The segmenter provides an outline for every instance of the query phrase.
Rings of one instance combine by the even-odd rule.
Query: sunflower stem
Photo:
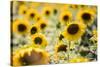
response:
[[[68,41],[68,61],[69,63],[70,55],[70,47],[71,41]]]

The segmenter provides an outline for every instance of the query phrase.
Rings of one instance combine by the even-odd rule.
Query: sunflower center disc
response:
[[[31,32],[31,34],[35,34],[37,32],[37,28],[36,27],[32,27]]]
[[[79,29],[78,25],[76,24],[71,24],[68,28],[68,30],[67,28],[68,33],[73,35],[77,33]]]
[[[18,31],[22,32],[26,30],[26,26],[23,24],[19,24],[18,27]]]
[[[36,15],[33,13],[31,13],[30,16],[32,18]]]
[[[58,52],[63,51],[67,51],[66,47],[67,49],[67,46],[66,45],[63,45],[59,46],[57,53]]]
[[[39,61],[42,57],[42,53],[38,53],[34,51],[31,51],[31,54],[29,56],[28,53],[25,53],[23,57],[21,57],[21,60],[23,65],[30,65],[35,64],[35,62]]]
[[[42,39],[40,37],[36,37],[34,41],[36,45],[37,44],[41,44],[42,43]]]
[[[44,29],[46,26],[46,24],[41,24],[41,29]]]
[[[57,14],[57,10],[55,8],[54,10],[54,14]]]
[[[84,13],[82,16],[83,20],[87,20],[86,21],[91,19],[91,15],[88,13]]]
[[[69,18],[66,14],[63,18],[64,21],[68,21]]]
[[[46,15],[49,15],[51,13],[48,11],[46,11]]]

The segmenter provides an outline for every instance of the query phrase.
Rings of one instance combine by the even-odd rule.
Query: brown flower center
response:
[[[67,45],[61,45],[58,47],[58,51],[56,52],[65,51],[63,52],[67,51]]]
[[[64,21],[68,21],[69,17],[68,15],[65,15],[63,18]]]
[[[41,29],[44,29],[46,26],[47,25],[43,23],[40,25]]]
[[[82,15],[82,19],[86,21],[90,20],[91,19],[91,15],[89,13],[85,13]]]
[[[67,30],[69,34],[73,35],[77,33],[79,29],[79,26],[76,24],[71,24],[68,28]]]
[[[34,18],[35,14],[33,13],[31,13],[30,16],[32,18]]]
[[[46,15],[50,15],[50,12],[48,11],[46,11]]]
[[[36,27],[32,27],[31,32],[31,34],[35,34],[37,32],[37,28]]]
[[[34,40],[35,44],[41,44],[42,43],[42,39],[40,37],[36,37]]]
[[[27,29],[25,25],[23,24],[19,24],[18,27],[18,31],[21,32],[25,31]]]

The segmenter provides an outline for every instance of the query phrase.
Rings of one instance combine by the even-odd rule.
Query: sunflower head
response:
[[[69,23],[66,28],[64,32],[63,33],[63,34],[67,40],[72,40],[70,41],[76,40],[80,38],[81,38],[81,37],[85,31],[86,26],[82,23],[80,22],[81,23],[75,22],[73,23]]]
[[[34,8],[29,8],[26,15],[26,19],[33,20],[37,21],[38,14],[37,10],[33,9]]]
[[[19,5],[18,14],[21,15],[25,15],[27,12],[28,7],[25,5]]]
[[[43,7],[42,11],[42,15],[46,17],[46,18],[51,17],[53,13],[52,8],[53,7],[48,6],[44,6],[46,7]],[[49,9],[48,10],[48,8],[49,8]]]
[[[32,39],[33,45],[41,47],[39,46],[43,47],[46,47],[47,45],[47,41],[44,35],[40,33],[35,33],[37,34],[32,35]]]
[[[77,19],[83,22],[87,25],[90,26],[93,22],[95,18],[95,13],[92,9],[86,8],[82,9],[80,9],[77,15]]]
[[[48,23],[45,19],[45,21],[42,19],[38,21],[38,23],[40,30],[44,30],[47,26],[47,22]]]
[[[15,51],[14,52],[12,58],[13,62],[12,60],[12,65],[15,66],[20,66],[33,65],[44,64],[48,64],[49,62],[49,54],[45,51],[38,48],[35,48],[31,45],[27,45],[29,46],[24,46]]]
[[[38,24],[34,24],[31,26],[30,33],[32,35],[37,33],[41,30],[37,27],[39,27]]]
[[[61,42],[59,43],[55,46],[55,53],[62,52],[62,51],[65,52],[67,51],[67,45],[66,45]]]
[[[17,19],[13,22],[12,23],[12,28],[14,33],[23,34],[25,34],[29,32],[30,25],[28,21],[23,19]]]
[[[72,13],[70,11],[66,10],[66,11],[61,12],[60,17],[61,18],[59,18],[61,23],[67,24],[68,22],[72,20]]]

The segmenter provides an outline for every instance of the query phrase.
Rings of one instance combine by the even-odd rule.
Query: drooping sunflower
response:
[[[40,31],[39,26],[38,24],[33,24],[30,29],[30,34],[32,35],[38,33]]]
[[[45,51],[41,49],[37,48],[35,48],[31,45],[26,45],[22,47],[13,52],[13,54],[11,58],[12,58],[12,66],[21,66],[34,65],[47,64],[49,63],[49,54]]]
[[[59,17],[61,23],[66,24],[72,20],[72,13],[68,10],[64,11],[62,11]]]
[[[61,32],[58,38],[59,38],[59,41],[63,41],[61,40],[65,37],[64,36]]]
[[[88,8],[83,8],[85,9],[80,9],[77,15],[77,18],[76,19],[81,21],[85,23],[86,25],[90,26],[93,22],[95,18],[95,13],[92,9]]]
[[[27,6],[23,4],[24,5],[19,5],[18,12],[19,15],[25,15],[28,9],[28,7]]]
[[[42,11],[42,15],[46,17],[47,18],[51,17],[53,13],[52,7],[48,6],[43,6]]]
[[[83,62],[88,62],[90,60],[88,58],[82,57],[75,57],[77,58],[73,58],[69,60],[70,63],[74,63]]]
[[[34,46],[42,47],[46,47],[47,46],[47,42],[46,38],[43,34],[39,33],[37,33],[31,36],[32,40]]]
[[[81,37],[84,33],[86,28],[85,24],[84,24],[81,22],[80,22],[76,21],[78,22],[69,23],[66,28],[64,32],[63,33],[64,37],[68,40],[71,41],[78,40],[80,37],[81,39]]]
[[[25,15],[26,19],[31,20],[32,20],[36,21],[38,16],[38,14],[37,10],[33,9],[34,8],[30,8],[27,10],[26,17]]]
[[[66,52],[67,50],[67,48],[68,46],[62,43],[60,43],[56,45],[55,48],[55,53],[61,52],[62,51]]]
[[[15,19],[13,23],[12,21],[12,27],[13,33],[23,34],[27,34],[29,31],[30,25],[28,21],[24,19],[16,19],[16,21]]]

